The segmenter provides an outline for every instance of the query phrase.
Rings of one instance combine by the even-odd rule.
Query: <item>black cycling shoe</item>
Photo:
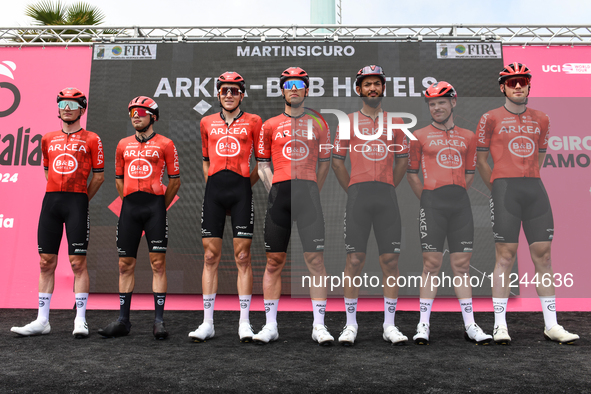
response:
[[[108,325],[103,329],[98,329],[98,333],[104,337],[109,337],[107,338],[116,337],[120,337],[128,335],[131,327],[131,322],[126,323],[118,320],[113,322]]]
[[[157,339],[166,339],[169,335],[167,330],[166,330],[164,322],[160,321],[162,322],[155,322],[153,328],[153,334],[156,340]]]

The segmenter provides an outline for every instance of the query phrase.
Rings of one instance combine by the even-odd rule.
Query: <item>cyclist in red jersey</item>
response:
[[[312,339],[320,344],[327,345],[334,341],[324,324],[324,315],[326,306],[327,292],[322,280],[326,275],[323,256],[324,244],[324,221],[319,192],[323,185],[329,170],[330,150],[320,148],[321,144],[330,144],[330,132],[325,122],[320,122],[305,113],[303,105],[305,98],[308,94],[309,78],[307,73],[299,67],[290,67],[283,72],[280,78],[280,84],[285,102],[284,113],[268,120],[263,124],[257,144],[255,153],[259,166],[259,174],[269,194],[264,233],[267,263],[263,279],[263,287],[266,316],[266,325],[252,338],[259,343],[267,343],[278,339],[277,318],[278,303],[281,293],[281,273],[286,261],[286,253],[290,238],[292,224],[296,221],[304,252],[304,259],[311,275],[310,293],[312,301],[314,318],[312,333]],[[271,168],[271,160],[273,164],[273,172]]]
[[[237,285],[239,298],[240,316],[238,333],[241,342],[250,342],[254,334],[250,325],[249,314],[253,283],[250,251],[254,224],[254,213],[251,187],[258,181],[257,167],[250,171],[250,164],[255,140],[262,125],[262,119],[257,115],[242,112],[240,107],[245,91],[245,81],[238,73],[229,71],[220,75],[216,84],[221,112],[202,118],[200,125],[202,141],[203,169],[206,186],[202,209],[202,235],[204,251],[204,266],[202,279],[204,318],[203,323],[188,336],[198,343],[214,336],[213,312],[218,283],[218,269],[222,252],[222,240],[227,211],[232,220],[234,255],[238,273]]]
[[[417,327],[417,332],[413,339],[419,345],[429,344],[431,310],[437,291],[437,287],[432,278],[438,276],[443,261],[444,243],[447,237],[454,280],[455,293],[460,303],[465,329],[465,339],[480,344],[487,344],[492,340],[492,336],[485,334],[474,320],[472,300],[472,291],[468,277],[473,246],[473,234],[474,230],[471,206],[467,191],[474,178],[476,162],[476,138],[473,132],[456,126],[454,122],[453,110],[457,102],[457,94],[452,85],[444,81],[440,81],[428,87],[425,93],[425,97],[432,119],[432,124],[413,133],[417,140],[410,142],[409,164],[407,171],[407,179],[413,191],[420,201],[419,230],[423,253],[423,268],[420,292],[420,321]],[[456,286],[455,276],[461,279],[460,285]],[[418,174],[422,168],[423,182]]]
[[[557,323],[551,254],[551,243],[554,233],[553,215],[547,193],[541,180],[539,171],[544,161],[550,125],[548,116],[542,112],[526,107],[531,87],[532,72],[523,64],[515,62],[506,66],[500,73],[498,80],[501,91],[506,98],[504,106],[484,114],[478,126],[477,167],[484,182],[491,191],[491,217],[496,250],[496,261],[493,276],[493,301],[495,313],[494,340],[500,344],[509,344],[511,340],[505,319],[510,286],[509,276],[513,267],[518,247],[519,234],[522,224],[538,280],[536,289],[541,301],[545,324],[544,335],[547,339],[562,343],[571,343],[578,339],[578,335],[570,333]],[[488,163],[489,150],[492,155],[494,170]]]
[[[165,252],[168,244],[168,224],[165,210],[170,206],[180,187],[180,175],[178,155],[173,141],[155,132],[152,125],[159,119],[159,109],[157,103],[149,97],[140,96],[132,99],[128,106],[131,122],[136,131],[134,135],[122,139],[117,146],[116,155],[116,188],[123,202],[117,228],[117,245],[119,257],[119,269],[120,317],[98,332],[105,337],[117,337],[129,334],[131,326],[130,319],[130,304],[135,281],[134,276],[138,247],[144,230],[148,244],[150,261],[153,273],[152,287],[154,292],[155,316],[153,334],[156,339],[165,339],[168,335],[163,319],[167,285]],[[169,182],[167,187],[163,186],[162,179],[165,169],[168,174]]]
[[[77,338],[86,338],[89,332],[85,317],[89,288],[89,280],[86,257],[89,235],[89,223],[88,204],[104,181],[104,159],[102,143],[98,135],[81,127],[79,118],[86,113],[87,101],[84,93],[75,88],[64,88],[57,96],[59,117],[62,121],[62,130],[45,134],[42,139],[43,162],[47,186],[39,220],[38,235],[38,248],[40,256],[39,297],[38,319],[22,327],[12,327],[11,331],[23,336],[49,334],[51,329],[49,322],[50,301],[54,288],[55,270],[57,266],[57,257],[65,223],[69,258],[75,278],[74,287],[77,313],[75,318],[73,335]],[[91,170],[93,174],[89,184],[88,180]]]
[[[387,137],[386,128],[388,114],[382,110],[381,103],[385,93],[385,85],[386,77],[381,66],[372,65],[361,68],[356,76],[356,91],[363,101],[363,106],[361,110],[349,115],[350,123],[350,140],[342,139],[339,132],[334,145],[332,167],[341,186],[347,193],[347,203],[345,213],[345,247],[347,254],[344,276],[352,279],[344,282],[344,292],[347,321],[338,341],[345,346],[353,345],[357,335],[358,327],[356,316],[359,288],[352,284],[353,279],[361,274],[365,262],[367,245],[372,225],[378,243],[379,259],[383,274],[384,312],[383,339],[394,344],[404,343],[407,339],[394,324],[398,292],[398,287],[391,285],[387,278],[397,278],[401,236],[401,220],[396,196],[395,187],[404,177],[408,162],[408,145],[402,130],[397,129],[392,137]],[[345,166],[346,153],[350,151],[351,167],[351,175]],[[360,138],[358,134],[365,136],[371,136],[381,133],[378,139]],[[403,123],[402,119],[395,118],[392,123]]]

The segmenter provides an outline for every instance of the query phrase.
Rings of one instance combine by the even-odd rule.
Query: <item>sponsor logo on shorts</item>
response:
[[[160,240],[152,240],[151,243],[161,243],[164,241]]]
[[[462,241],[461,244],[464,245],[472,245],[473,242],[471,241]]]
[[[463,252],[472,252],[473,250],[473,248],[471,248],[465,247],[463,250]]]
[[[75,249],[74,253],[86,253],[87,251],[87,249]]]
[[[437,249],[433,247],[434,246],[427,243],[422,243],[422,249],[425,251],[437,251]]]
[[[317,251],[324,250],[324,245],[317,245],[316,248]]]
[[[237,236],[245,236],[252,237],[253,235],[253,233],[249,232],[241,232],[241,231],[237,233]]]
[[[245,229],[248,227],[246,226],[236,226],[236,229]]]
[[[81,243],[72,243],[72,246],[82,246],[85,244]]]

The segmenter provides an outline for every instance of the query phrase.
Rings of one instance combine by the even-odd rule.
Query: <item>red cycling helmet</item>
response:
[[[521,63],[514,62],[514,63],[506,65],[504,69],[500,72],[498,80],[500,85],[504,84],[505,80],[511,77],[518,76],[523,76],[527,77],[531,79],[532,77],[531,72],[527,66]]]
[[[83,92],[77,89],[78,88],[69,87],[63,89],[58,93],[57,100],[58,103],[63,100],[70,100],[78,102],[81,107],[87,109],[87,100]]]
[[[220,75],[216,83],[216,90],[218,91],[223,83],[231,83],[238,84],[241,92],[244,93],[245,91],[245,82],[241,75],[235,72],[231,71],[227,71]]]
[[[128,108],[129,112],[133,108],[140,107],[138,108],[143,108],[149,111],[155,115],[157,121],[159,118],[159,111],[158,104],[151,98],[144,96],[138,96],[130,101]]]
[[[360,81],[364,78],[368,76],[378,76],[381,80],[384,86],[386,82],[385,74],[381,66],[375,65],[370,65],[364,67],[358,71],[355,82],[356,86],[360,86]]]
[[[289,67],[281,73],[280,82],[280,86],[283,87],[284,82],[288,79],[293,78],[297,78],[303,80],[307,88],[309,87],[309,77],[305,70],[299,67]]]
[[[440,81],[430,85],[425,92],[425,100],[427,101],[432,98],[444,97],[451,98],[457,98],[457,93],[452,85],[445,81]]]

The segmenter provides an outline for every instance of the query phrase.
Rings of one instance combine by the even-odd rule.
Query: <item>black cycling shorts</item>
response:
[[[548,195],[540,178],[499,178],[494,180],[492,190],[492,196],[490,204],[491,210],[491,218],[495,242],[508,243],[518,243],[521,223],[529,245],[535,242],[552,241],[554,233],[553,217]]]
[[[150,253],[166,253],[168,240],[168,228],[167,217],[164,199],[164,195],[156,195],[144,192],[135,192],[124,197],[117,227],[117,245],[119,257],[131,257],[136,258],[139,245],[142,236],[142,232],[145,232],[147,242]]]
[[[89,224],[88,197],[86,193],[64,192],[47,192],[43,200],[38,229],[38,247],[39,253],[50,254],[58,254],[60,244],[63,232],[63,226],[66,225],[66,234],[68,242],[68,255],[86,255],[89,238]]]
[[[201,222],[202,228],[201,232],[203,238],[214,237],[222,239],[226,220],[226,212],[229,211],[231,215],[233,235],[234,238],[252,238],[254,227],[254,210],[250,178],[244,177],[232,171],[227,170],[223,170],[213,175],[208,177],[202,208],[202,215]]]
[[[304,252],[323,252],[324,246],[325,225],[317,182],[305,180],[291,180],[273,184],[269,194],[268,203],[265,220],[264,236],[266,252],[275,253],[286,252],[289,244],[293,222],[297,223],[298,232],[301,240]]]
[[[345,248],[347,253],[366,253],[368,241],[372,225],[378,246],[379,255],[387,253],[400,253],[401,235],[401,219],[394,185],[374,181],[357,183],[349,186],[344,222]]]
[[[466,189],[457,185],[448,185],[432,190],[423,190],[420,203],[419,228],[423,252],[443,252],[446,236],[450,253],[465,252],[471,253],[473,248],[473,239],[474,229],[471,205]]]

